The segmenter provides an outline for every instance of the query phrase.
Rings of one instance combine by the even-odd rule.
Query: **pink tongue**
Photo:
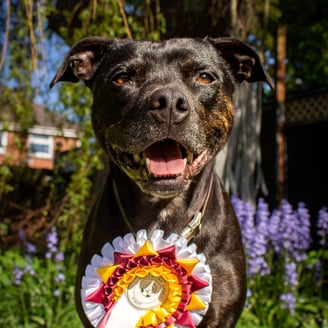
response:
[[[169,141],[159,142],[152,145],[146,150],[146,156],[149,160],[148,168],[151,174],[157,177],[162,176],[169,176],[173,175],[175,176],[183,173],[185,169],[185,161],[182,159],[181,152],[177,143],[173,141],[167,140]]]

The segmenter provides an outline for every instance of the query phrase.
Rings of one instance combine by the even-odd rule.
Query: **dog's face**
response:
[[[115,164],[131,178],[145,192],[161,198],[172,197],[187,189],[190,182],[218,152],[226,143],[232,126],[233,118],[232,94],[235,85],[244,81],[266,81],[270,84],[270,79],[264,71],[257,54],[243,42],[228,38],[198,40],[190,39],[174,39],[162,42],[119,40],[110,40],[97,37],[92,37],[81,41],[73,47],[52,82],[51,87],[58,81],[74,81],[83,80],[93,93],[92,121],[95,133],[101,146]]]

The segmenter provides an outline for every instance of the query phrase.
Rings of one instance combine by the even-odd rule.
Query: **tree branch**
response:
[[[122,0],[118,0],[118,2],[120,9],[120,13],[121,13],[124,24],[124,26],[126,30],[127,36],[130,39],[132,39],[132,36],[130,28],[128,22],[126,14],[124,9],[124,5]]]
[[[4,36],[4,41],[1,55],[0,62],[0,72],[4,64],[7,50],[9,37],[10,25],[10,0],[6,0],[6,4],[7,8],[6,13],[6,24]]]

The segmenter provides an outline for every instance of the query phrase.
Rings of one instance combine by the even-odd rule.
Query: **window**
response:
[[[4,154],[6,153],[7,139],[7,132],[6,132],[2,130],[0,130],[0,154]]]
[[[53,156],[53,139],[51,136],[40,134],[30,134],[29,137],[29,143],[28,141],[29,149],[29,154],[34,157],[47,158],[52,158]]]

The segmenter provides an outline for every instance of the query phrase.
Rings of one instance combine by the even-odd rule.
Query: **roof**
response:
[[[6,97],[8,100],[2,101],[5,97],[1,97],[4,92],[4,90],[9,91],[0,86],[0,122],[12,123],[21,122],[24,117],[27,123],[32,126],[38,126],[61,129],[69,129],[78,130],[78,124],[69,121],[58,113],[51,111],[47,108],[38,104],[34,103],[30,103],[26,102],[26,108],[32,105],[32,111],[28,110],[24,112],[24,108],[20,110],[19,106],[15,105],[15,96],[17,97],[17,93],[13,90],[9,90],[10,94]],[[18,101],[16,102],[20,104],[22,102]],[[15,106],[18,108],[13,108]]]
[[[70,122],[63,117],[61,116],[57,113],[51,111],[45,107],[34,103],[33,107],[34,119],[33,117],[34,125],[37,125],[49,127],[56,127],[72,129],[77,129],[77,124]]]

